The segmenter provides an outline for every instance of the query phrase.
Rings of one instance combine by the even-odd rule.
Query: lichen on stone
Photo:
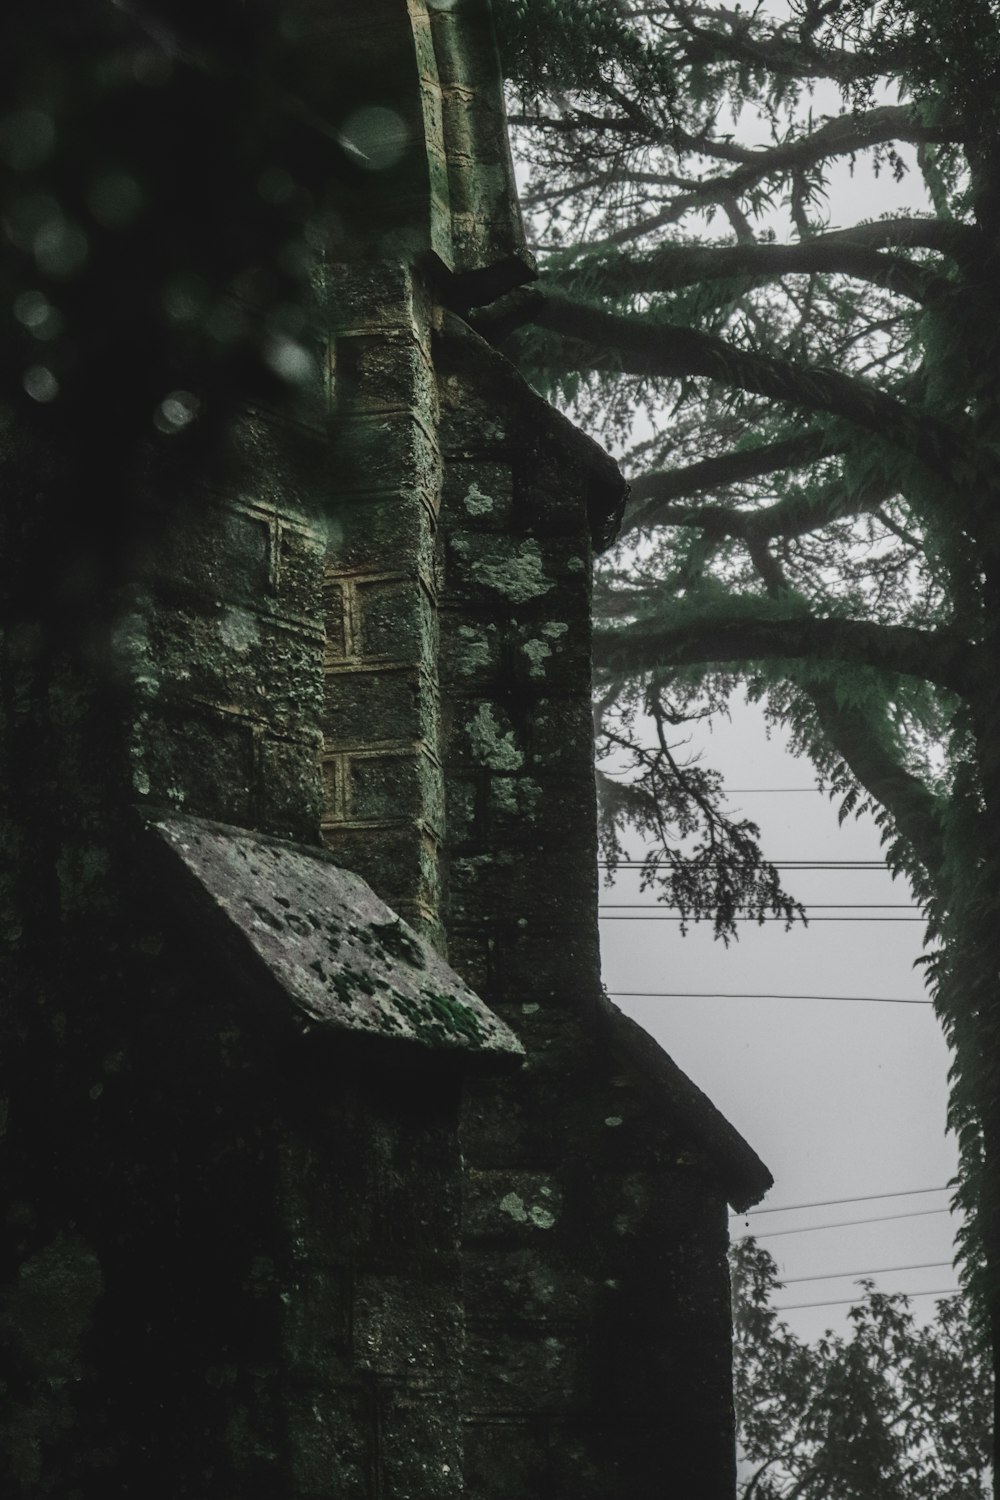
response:
[[[483,634],[470,626],[461,625],[458,632],[460,640],[456,656],[456,665],[459,675],[472,676],[479,670],[490,665],[491,657],[491,642],[488,634]],[[490,633],[495,633],[495,627],[489,626],[485,629]]]
[[[494,499],[480,490],[474,480],[470,485],[463,499],[464,506],[470,515],[477,516],[491,512],[495,505]]]
[[[546,659],[552,655],[552,647],[545,641],[534,639],[523,643],[522,650],[529,660],[529,675],[534,678],[542,678],[545,670],[544,664]]]
[[[503,595],[513,603],[522,603],[541,596],[553,589],[553,581],[545,576],[539,544],[530,538],[516,548],[507,547],[502,555],[472,557],[469,563],[470,572],[475,580]]]
[[[218,624],[218,630],[224,644],[232,650],[242,652],[248,651],[260,641],[260,628],[258,619],[251,611],[235,606],[227,606]]]
[[[467,726],[472,754],[479,763],[493,770],[511,771],[520,769],[524,762],[524,754],[516,747],[513,729],[502,734],[493,704],[483,703]]]

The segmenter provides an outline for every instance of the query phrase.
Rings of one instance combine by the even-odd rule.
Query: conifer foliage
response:
[[[643,709],[663,732],[686,713],[717,709],[737,680],[790,732],[848,816],[869,808],[880,826],[890,867],[908,876],[927,915],[926,974],[953,1054],[951,1118],[962,1151],[958,1198],[968,1217],[963,1270],[994,1341],[1000,1347],[1000,874],[1000,334],[996,291],[1000,244],[1000,12],[993,0],[772,0],[747,6],[716,0],[497,0],[527,212],[543,270],[538,283],[477,314],[478,328],[519,360],[533,379],[622,451],[633,491],[621,540],[598,580],[596,654],[602,708],[612,739]],[[663,832],[712,839],[712,789],[701,770],[682,817],[665,818]],[[720,915],[795,914],[789,897],[759,883]],[[851,213],[851,177],[886,187],[885,204]],[[609,813],[612,839],[631,810],[622,794]],[[715,893],[688,894],[688,913],[703,916]]]
[[[742,1475],[738,1489],[742,1500],[924,1500],[983,1500],[990,1492],[990,1374],[961,1295],[938,1300],[932,1318],[919,1321],[905,1295],[879,1291],[872,1280],[862,1280],[842,1334],[828,1331],[811,1345],[796,1336],[778,1313],[784,1293],[773,1258],[750,1236],[735,1244],[731,1253],[735,1309],[734,1361]]]

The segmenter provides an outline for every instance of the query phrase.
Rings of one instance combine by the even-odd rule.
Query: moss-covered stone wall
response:
[[[437,341],[445,470],[441,620],[446,797],[445,922],[452,961],[520,1035],[528,1055],[520,1075],[467,1087],[461,1138],[466,1166],[465,1204],[467,1492],[481,1497],[569,1495],[638,1500],[673,1492],[721,1499],[734,1489],[725,1191],[698,1135],[676,1110],[665,1076],[645,1076],[619,1050],[601,998],[597,919],[596,818],[590,709],[590,509],[612,481],[606,461],[539,402],[497,355],[452,319]]]
[[[19,617],[0,642],[0,950],[3,1013],[0,1166],[7,1196],[0,1256],[0,1344],[7,1401],[0,1419],[0,1493],[14,1500],[237,1495],[246,1500],[652,1499],[670,1493],[724,1500],[734,1488],[724,1201],[751,1202],[767,1182],[763,1167],[664,1055],[634,1036],[600,993],[589,683],[591,536],[605,536],[624,491],[618,470],[468,329],[459,313],[531,274],[520,234],[486,1],[287,0],[288,65],[298,106],[350,141],[370,104],[394,114],[404,143],[380,183],[350,197],[317,279],[313,330],[325,377],[280,410],[244,409],[220,448],[182,441],[135,467],[135,532],[120,536],[122,592],[98,599],[80,582],[72,632],[51,617]],[[218,820],[229,849],[295,839],[295,860],[342,860],[430,941],[524,1042],[524,1069],[462,1080],[456,1061],[352,1040],[281,1003],[279,976],[250,968],[225,900],[199,916],[153,850],[148,824],[183,835],[183,820]],[[59,458],[14,444],[5,457],[0,592],[15,581],[22,538],[53,526],[45,478]],[[259,863],[268,936],[324,920],[276,887]],[[305,945],[283,959],[349,1006],[349,988]],[[457,1011],[434,992],[440,1036],[454,1045]]]

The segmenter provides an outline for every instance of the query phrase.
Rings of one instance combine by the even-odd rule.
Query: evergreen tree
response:
[[[498,0],[499,29],[512,82],[512,115],[527,176],[525,202],[542,257],[540,282],[470,316],[546,389],[624,450],[633,491],[621,541],[598,582],[596,655],[605,727],[641,761],[638,793],[620,795],[606,815],[612,828],[634,813],[666,838],[702,829],[700,860],[723,836],[710,773],[688,771],[656,812],[654,795],[672,780],[670,729],[688,714],[717,709],[737,679],[790,731],[848,815],[869,808],[881,828],[890,869],[907,874],[927,915],[926,972],[953,1055],[950,1118],[962,1155],[957,1199],[967,1215],[962,1272],[1000,1349],[1000,694],[1000,331],[995,290],[1000,241],[1000,9],[990,0],[948,6],[934,0],[777,0],[744,8],[710,0],[623,0],[602,7],[582,0]],[[832,223],[826,200],[838,178],[853,167],[912,188],[911,206],[844,227]],[[758,861],[755,887],[731,886],[720,929],[738,912],[795,911]],[[635,742],[638,711],[651,713],[659,742],[647,751]],[[687,894],[687,911],[701,916],[718,894],[703,884]],[[669,894],[685,893],[668,861]]]
[[[797,1338],[772,1304],[781,1287],[774,1259],[749,1236],[735,1244],[731,1253],[734,1293],[734,1370],[743,1476],[738,1489],[743,1500],[925,1500],[983,1500],[990,1488],[990,1373],[960,1295],[937,1301],[934,1318],[918,1326],[906,1295],[881,1293],[870,1280],[861,1281],[861,1294],[847,1314],[847,1335],[825,1334],[811,1345]]]

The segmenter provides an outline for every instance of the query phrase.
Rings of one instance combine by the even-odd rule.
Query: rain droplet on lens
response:
[[[93,217],[101,226],[110,229],[124,228],[133,222],[142,208],[142,191],[134,178],[125,173],[111,173],[97,180],[93,185],[88,195],[88,206]]]
[[[353,112],[344,123],[338,137],[341,145],[353,162],[367,170],[380,171],[396,166],[405,154],[410,144],[410,131],[403,118],[396,110],[381,105],[365,106]]]
[[[197,416],[200,409],[200,401],[193,393],[182,390],[175,390],[165,397],[154,413],[153,422],[158,431],[170,435],[179,432],[189,425]]]
[[[13,302],[13,312],[16,319],[24,326],[33,330],[46,322],[51,310],[51,305],[43,292],[31,290],[20,293]]]
[[[302,345],[287,337],[274,337],[265,341],[262,350],[264,360],[279,377],[293,384],[303,384],[315,377],[316,371],[315,362],[310,354]]]
[[[192,321],[203,313],[209,295],[207,286],[199,277],[188,275],[182,275],[172,279],[165,284],[161,292],[161,299],[168,317],[177,321]]]
[[[0,123],[0,149],[9,166],[16,171],[30,171],[42,165],[50,156],[55,144],[56,134],[54,121],[48,113],[35,107],[6,116]]]
[[[265,169],[258,180],[257,188],[259,196],[266,202],[276,205],[286,203],[295,193],[295,181],[285,169],[278,167]]]
[[[42,272],[57,278],[70,277],[80,270],[87,258],[89,246],[86,234],[77,224],[59,215],[48,219],[35,234],[32,247],[37,265]]]
[[[36,365],[26,369],[22,378],[22,385],[27,394],[33,399],[41,403],[48,403],[55,399],[59,391],[59,383],[55,376],[47,367]]]

